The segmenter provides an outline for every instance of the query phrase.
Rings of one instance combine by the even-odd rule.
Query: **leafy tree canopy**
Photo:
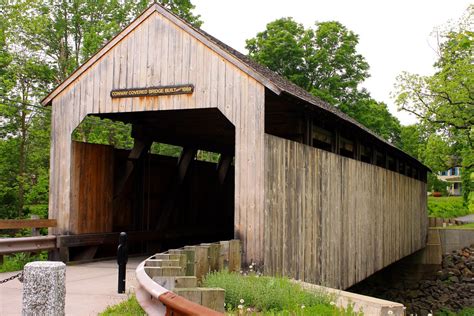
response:
[[[360,88],[360,84],[369,77],[369,66],[364,57],[357,53],[358,36],[340,23],[333,21],[316,23],[314,28],[305,29],[303,25],[290,18],[281,18],[268,24],[265,30],[245,42],[251,58],[281,75],[310,92],[314,95],[339,108],[381,136],[389,140],[395,141],[399,131],[399,121],[391,115],[385,104],[377,102],[371,98],[368,92]]]
[[[13,1],[0,1],[0,218],[4,218],[27,215],[31,212],[45,216],[47,212],[48,197],[50,109],[37,106],[39,100],[56,85],[62,81],[149,5],[150,0],[15,0]],[[73,135],[74,139],[117,146],[124,148],[131,147],[130,127],[123,124],[107,120],[103,121],[93,118],[86,118]],[[197,26],[201,25],[200,17],[192,13],[194,7],[190,0],[161,0],[163,5],[184,19]]]
[[[462,165],[463,191],[466,202],[470,193],[474,187],[471,177],[474,173],[474,31],[474,5],[469,5],[465,15],[456,23],[442,27],[435,31],[435,35],[438,42],[438,59],[434,65],[435,73],[429,77],[405,72],[398,77],[394,92],[399,109],[414,114],[419,120],[421,129],[427,131],[426,145],[421,147],[423,161],[435,171],[439,171],[455,166]],[[474,208],[474,196],[472,196],[472,203]]]

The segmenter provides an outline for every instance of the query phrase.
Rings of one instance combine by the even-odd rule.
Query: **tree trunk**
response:
[[[23,214],[24,203],[25,185],[26,159],[26,151],[27,129],[27,125],[26,121],[27,117],[27,110],[26,105],[22,104],[21,106],[20,121],[20,136],[19,159],[19,167],[18,198],[18,217],[21,217]],[[25,92],[22,99],[25,100],[25,96]]]

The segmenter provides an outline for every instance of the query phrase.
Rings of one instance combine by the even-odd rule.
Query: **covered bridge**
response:
[[[149,8],[48,95],[42,102],[52,107],[51,164],[49,217],[57,219],[58,227],[49,232],[65,239],[61,251],[65,259],[85,252],[106,250],[85,248],[91,239],[117,231],[135,232],[142,252],[198,242],[216,241],[235,237],[242,240],[244,261],[263,265],[266,273],[288,275],[302,280],[340,288],[346,288],[382,268],[424,247],[427,231],[426,196],[426,167],[341,112],[186,22],[156,3]],[[134,146],[129,150],[119,150],[109,146],[73,142],[71,134],[88,115],[131,124]],[[153,141],[182,147],[181,157],[177,158],[150,154],[149,150]],[[196,160],[196,150],[204,150],[220,154],[218,164]]]

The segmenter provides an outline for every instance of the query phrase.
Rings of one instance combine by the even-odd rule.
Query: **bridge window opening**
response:
[[[397,171],[396,164],[396,160],[393,156],[387,155],[387,166],[389,170],[393,171]]]
[[[374,164],[380,167],[384,167],[384,169],[386,165],[385,161],[385,158],[383,153],[377,150],[375,150],[374,153]]]
[[[73,214],[78,220],[70,239],[69,260],[114,256],[116,249],[116,234],[122,231],[129,233],[131,253],[152,253],[186,245],[232,239],[234,235],[234,164],[235,128],[217,109],[183,110],[125,113],[110,113],[86,119],[74,133],[72,185]],[[82,234],[94,235],[100,243],[81,240]],[[99,130],[94,124],[103,124]]]
[[[328,130],[321,128],[322,127],[313,126],[313,130],[312,143],[313,147],[332,152],[333,151],[334,141],[334,136],[332,132]]]
[[[361,151],[360,160],[366,163],[371,163],[372,151],[372,150],[369,146],[362,144],[361,145]]]
[[[424,170],[420,168],[419,164],[414,163],[411,170],[406,169],[408,158],[402,155],[395,157],[394,150],[375,137],[370,136],[352,127],[351,124],[338,118],[333,114],[308,105],[285,95],[278,96],[266,89],[265,96],[265,133],[327,151],[335,154],[367,163],[417,179],[427,182]]]
[[[354,141],[349,139],[345,137],[340,136],[340,146],[339,151],[340,155],[350,158],[354,158],[355,157],[354,153],[355,153],[354,145]]]

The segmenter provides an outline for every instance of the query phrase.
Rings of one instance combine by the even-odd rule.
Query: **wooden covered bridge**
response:
[[[195,28],[157,4],[153,4],[43,100],[44,105],[52,106],[52,131],[49,217],[57,220],[58,226],[50,231],[63,241],[60,253],[65,258],[108,251],[105,247],[89,247],[91,239],[122,230],[136,235],[136,251],[154,251],[193,243],[238,238],[243,242],[243,260],[263,265],[266,273],[288,275],[302,280],[340,288],[346,288],[388,265],[424,247],[427,231],[426,197],[426,167],[349,117],[202,31]],[[129,150],[71,141],[73,132],[88,115],[131,124],[134,146]],[[150,154],[149,150],[153,141],[182,147],[181,157],[177,158]],[[196,160],[197,149],[219,154],[219,163]]]

